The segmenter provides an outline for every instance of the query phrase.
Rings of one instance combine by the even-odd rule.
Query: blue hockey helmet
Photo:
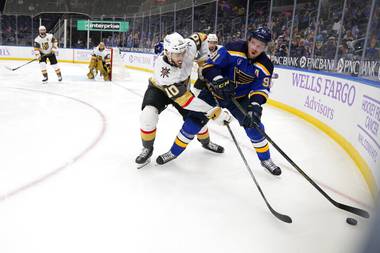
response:
[[[266,27],[260,27],[253,31],[249,37],[249,41],[252,37],[253,38],[257,39],[267,44],[268,43],[272,40],[272,35],[270,29]]]
[[[162,52],[164,48],[163,41],[161,41],[157,42],[154,46],[154,53],[157,54],[161,54],[161,52]]]

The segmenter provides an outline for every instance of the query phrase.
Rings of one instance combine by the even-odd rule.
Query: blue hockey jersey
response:
[[[273,72],[273,65],[271,61],[264,52],[254,59],[248,59],[248,45],[246,41],[237,41],[225,45],[225,47],[221,47],[215,55],[207,61],[203,67],[204,68],[202,74],[210,83],[216,76],[220,75],[228,79],[236,84],[235,97],[249,96],[250,100],[263,104],[266,102],[270,89],[271,79]]]

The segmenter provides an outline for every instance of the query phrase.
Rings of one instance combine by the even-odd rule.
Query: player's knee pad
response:
[[[93,71],[89,70],[91,71],[87,74],[88,79],[94,79],[95,76],[94,75]]]
[[[59,70],[59,68],[58,64],[52,64],[51,67],[55,70]]]
[[[199,134],[203,134],[207,132],[208,132],[208,128],[207,125],[204,125],[200,130],[198,133]]]
[[[158,109],[153,106],[149,105],[148,105],[144,107],[140,116],[140,125],[141,129],[143,129],[147,131],[150,131],[155,129],[158,122],[159,116]]]
[[[44,62],[40,62],[39,65],[40,65],[40,69],[43,71],[46,71],[46,63]]]
[[[194,135],[200,132],[200,131],[204,125],[202,121],[198,118],[196,118],[188,117],[184,122],[182,128],[182,130],[189,134]]]

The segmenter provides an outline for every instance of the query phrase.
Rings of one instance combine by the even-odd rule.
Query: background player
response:
[[[264,27],[260,27],[252,33],[247,41],[241,41],[233,42],[219,49],[214,57],[209,59],[204,67],[203,72],[204,77],[213,84],[214,92],[219,104],[223,107],[228,109],[244,128],[254,147],[263,167],[264,167],[274,175],[281,175],[281,169],[271,161],[268,141],[257,130],[254,126],[259,125],[264,131],[264,126],[261,121],[262,109],[262,105],[266,103],[270,89],[271,79],[273,72],[273,64],[264,52],[268,44],[271,40],[271,33],[269,29]],[[205,90],[198,96],[215,105],[215,98],[209,91]],[[241,105],[248,113],[245,117],[230,99],[233,95]]]
[[[56,54],[58,50],[58,43],[55,37],[51,34],[46,32],[46,26],[39,26],[39,35],[35,38],[34,43],[34,53],[36,58],[39,62],[41,71],[44,78],[43,78],[42,82],[45,83],[48,81],[48,76],[46,64],[48,58],[51,65],[55,71],[58,77],[58,81],[62,81],[62,77],[60,69],[56,58]]]
[[[105,44],[101,41],[98,46],[94,48],[92,54],[89,67],[89,71],[87,75],[88,79],[94,79],[96,75],[100,72],[100,75],[103,76],[104,81],[109,81],[111,78],[111,61],[110,52],[105,48]]]

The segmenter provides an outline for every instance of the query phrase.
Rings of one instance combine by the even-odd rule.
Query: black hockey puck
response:
[[[347,218],[346,221],[348,224],[353,225],[357,225],[357,220],[353,218]]]

